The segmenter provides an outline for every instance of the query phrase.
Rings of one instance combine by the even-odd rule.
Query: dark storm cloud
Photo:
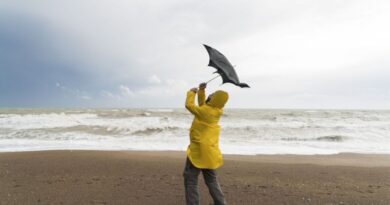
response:
[[[156,1],[152,0],[112,1],[76,0],[60,1],[44,0],[28,1],[11,0],[0,2],[1,18],[0,28],[1,106],[73,106],[174,107],[182,106],[185,90],[211,78],[213,69],[207,67],[208,56],[201,44],[205,43],[220,49],[237,67],[240,79],[252,85],[252,89],[242,90],[230,85],[219,85],[218,79],[209,85],[209,89],[227,89],[232,95],[230,107],[347,108],[382,108],[390,106],[382,99],[388,99],[390,94],[387,82],[383,76],[389,76],[389,63],[386,59],[390,47],[388,22],[390,5],[387,1],[341,1],[337,0],[323,1],[292,1],[288,0],[264,1],[245,0],[241,1],[218,0],[208,1],[178,0]]]
[[[77,52],[77,47],[74,42],[65,35],[59,34],[59,31],[51,27],[43,20],[30,15],[16,12],[1,12],[0,17],[0,68],[1,72],[0,79],[0,107],[29,107],[52,106],[97,106],[96,102],[87,102],[90,98],[100,93],[100,89],[113,87],[119,82],[114,82],[105,75],[109,72],[94,72],[94,68],[99,69],[91,59],[85,59],[81,53]],[[134,77],[133,86],[141,86]],[[74,45],[66,45],[70,43]]]
[[[24,15],[19,13],[12,13],[2,12],[0,15],[0,66],[1,73],[0,78],[0,106],[10,107],[29,106],[38,106],[56,103],[63,105],[72,102],[62,102],[63,99],[56,100],[55,97],[59,97],[55,82],[72,82],[73,86],[78,87],[85,78],[85,74],[80,70],[73,69],[74,65],[73,62],[63,59],[61,55],[68,55],[62,53],[57,50],[56,45],[52,40],[53,36],[51,29],[41,22],[33,17]],[[50,103],[41,103],[47,101]]]

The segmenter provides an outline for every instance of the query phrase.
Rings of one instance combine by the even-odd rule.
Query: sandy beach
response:
[[[0,204],[134,204],[138,205],[149,204],[160,204],[165,205],[184,204],[184,196],[182,172],[185,160],[185,152],[93,151],[38,151],[36,152],[14,152],[0,153]],[[224,155],[225,165],[218,170],[220,182],[229,204],[376,204],[390,204],[390,155],[340,154],[338,155],[314,155],[310,156],[296,155],[262,155],[252,156]],[[209,204],[210,198],[202,178],[200,178],[201,204]]]

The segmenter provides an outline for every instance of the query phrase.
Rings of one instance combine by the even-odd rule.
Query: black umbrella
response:
[[[218,70],[213,73],[217,73],[221,76],[222,80],[222,84],[227,83],[231,83],[238,86],[242,88],[246,87],[250,88],[248,87],[250,86],[245,83],[240,83],[240,82],[234,68],[224,55],[217,50],[209,46],[204,44],[205,47],[209,55],[210,59],[208,66],[214,67]],[[215,79],[216,77],[207,82],[207,83]]]

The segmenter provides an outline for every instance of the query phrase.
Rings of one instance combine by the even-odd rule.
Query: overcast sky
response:
[[[209,56],[201,44],[207,44],[220,50],[234,65],[241,81],[250,85],[251,89],[242,89],[229,84],[221,85],[221,78],[214,80],[208,86],[209,91],[221,89],[230,92],[230,100],[227,106],[233,108],[255,108],[390,109],[390,1],[360,0],[258,0],[227,1],[157,0],[31,0],[27,1],[11,0],[0,0],[0,107],[183,107],[185,94],[188,89],[215,76],[213,68],[207,66]]]

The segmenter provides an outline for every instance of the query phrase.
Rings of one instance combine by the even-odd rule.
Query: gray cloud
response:
[[[208,86],[212,89],[226,89],[234,96],[229,103],[231,107],[242,107],[343,108],[390,108],[385,100],[390,88],[385,78],[390,74],[388,56],[390,45],[390,30],[387,26],[389,3],[385,1],[370,2],[366,1],[281,1],[193,1],[187,0],[151,1],[53,1],[37,0],[27,4],[23,1],[13,0],[0,3],[2,13],[0,45],[2,78],[1,89],[3,95],[0,106],[84,106],[175,107],[182,106],[185,90],[211,78],[212,68],[206,68],[208,57],[201,44],[206,43],[218,48],[236,65],[241,79],[253,87],[248,90],[239,89],[231,85],[220,86],[216,80]],[[57,82],[71,90],[66,92],[56,85]],[[26,83],[18,83],[25,79]]]
[[[85,77],[85,73],[81,70],[73,69],[73,63],[63,58],[65,54],[56,48],[56,44],[50,41],[51,31],[48,27],[31,17],[20,14],[2,12],[0,16],[0,66],[1,70],[0,81],[0,91],[3,95],[0,95],[0,105],[5,106],[44,106],[48,104],[57,104],[61,106],[66,104],[70,101],[58,101],[53,97],[57,91],[54,84],[58,81],[64,81],[73,82],[73,86],[79,86]]]

